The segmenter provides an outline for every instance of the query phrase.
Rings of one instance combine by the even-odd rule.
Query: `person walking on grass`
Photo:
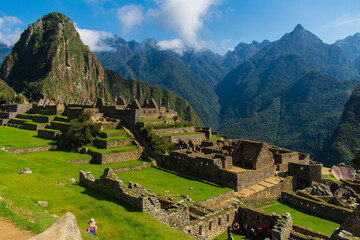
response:
[[[88,232],[93,235],[96,236],[97,228],[96,223],[94,219],[95,218],[91,218],[88,222],[89,224],[89,228],[88,226],[87,232]]]

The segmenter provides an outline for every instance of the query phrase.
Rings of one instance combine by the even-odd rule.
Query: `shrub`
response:
[[[360,148],[357,148],[355,157],[352,159],[350,161],[351,166],[355,168],[356,169],[360,169]]]
[[[74,119],[70,121],[69,128],[66,132],[65,135],[65,142],[66,140],[68,146],[71,146],[71,148],[78,147],[91,143],[94,137],[98,136],[100,132],[101,126],[101,124],[95,124],[91,122],[91,117],[92,115],[90,111],[85,111],[87,112],[82,113],[79,118]]]

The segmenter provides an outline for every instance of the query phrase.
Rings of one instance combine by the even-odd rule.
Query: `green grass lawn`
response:
[[[145,120],[140,120],[136,122],[144,122],[142,123],[151,122],[162,122],[165,120],[163,119],[143,119]]]
[[[111,129],[109,130],[105,130],[102,132],[107,133],[122,133],[127,132],[123,129]]]
[[[212,135],[210,138],[210,140],[220,140],[223,138],[217,135]]]
[[[113,148],[105,149],[96,148],[95,146],[89,146],[88,148],[92,151],[102,153],[113,153],[126,151],[139,149],[140,148],[136,145],[128,145],[130,146],[117,147]]]
[[[281,203],[276,205],[270,206],[275,203],[277,202],[273,202],[268,204],[269,206],[262,205],[262,210],[276,213],[280,214],[284,213],[289,212],[292,216],[293,223],[298,225],[322,232],[323,233],[330,235],[332,234],[334,230],[340,226],[341,222],[332,220],[319,216],[287,203]]]
[[[125,135],[115,136],[117,137],[105,138],[97,138],[100,139],[107,141],[111,141],[125,139],[132,139],[132,136],[128,134],[123,134]]]
[[[224,232],[224,233],[213,239],[216,240],[227,240],[228,238],[227,232]],[[235,240],[246,239],[246,240],[250,238],[245,237],[247,236],[237,235],[233,235],[233,239]]]
[[[53,145],[57,142],[55,142],[51,140],[44,139],[37,137],[37,131],[28,130],[15,128],[11,127],[6,127],[0,126],[0,147],[12,148],[13,149],[25,148],[40,147]]]
[[[140,184],[146,188],[150,189],[159,195],[170,194],[174,194],[189,195],[193,201],[202,201],[207,199],[218,195],[231,190],[231,189],[219,186],[213,183],[203,181],[199,181],[197,179],[183,175],[180,175],[159,169],[151,167],[141,170],[137,170],[117,173],[117,176],[121,179],[126,183],[129,181]],[[192,187],[192,190],[189,188]]]
[[[76,160],[90,157],[90,155],[66,152],[53,151],[13,155],[4,151],[0,151],[0,196],[6,200],[0,202],[0,215],[22,227],[37,233],[43,231],[57,220],[49,214],[61,216],[69,211],[74,214],[85,239],[92,239],[84,231],[87,227],[87,220],[95,217],[98,227],[98,239],[190,239],[187,235],[158,222],[149,215],[139,212],[135,209],[112,198],[74,183],[67,183],[68,179],[73,178],[78,179],[79,170],[91,171],[97,179],[108,165],[113,168],[126,166],[125,162],[105,165],[87,164],[74,164],[67,161]],[[49,207],[41,208],[35,204],[39,200],[49,202]],[[34,172],[30,174],[19,174],[20,170],[28,166]],[[65,187],[61,185],[55,182],[65,183]],[[132,164],[140,164],[140,161],[136,161]]]

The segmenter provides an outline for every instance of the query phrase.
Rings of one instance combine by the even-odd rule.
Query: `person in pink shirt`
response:
[[[89,225],[89,226],[87,230],[89,233],[95,236],[96,236],[97,228],[96,223],[94,219],[95,218],[92,218],[88,221]]]

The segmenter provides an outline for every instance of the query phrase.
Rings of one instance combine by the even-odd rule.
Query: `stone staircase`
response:
[[[250,197],[254,194],[267,189],[268,188],[272,187],[278,184],[282,181],[282,178],[278,177],[272,177],[270,178],[269,178],[256,184],[249,187],[241,190],[235,193],[235,194],[239,200]]]

